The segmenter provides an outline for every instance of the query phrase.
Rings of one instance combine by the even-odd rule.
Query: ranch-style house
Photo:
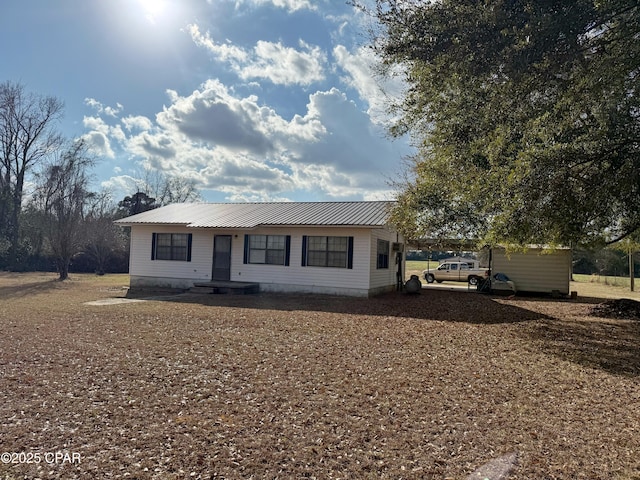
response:
[[[393,201],[355,201],[349,202],[208,203],[173,204],[118,220],[115,224],[131,227],[130,285],[132,289],[155,288],[189,289],[195,285],[232,285],[237,282],[255,284],[257,289],[266,292],[298,292],[360,296],[371,296],[396,289],[404,268],[404,240],[389,223],[389,211]]]

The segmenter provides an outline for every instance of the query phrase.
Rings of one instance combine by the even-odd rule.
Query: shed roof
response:
[[[383,226],[388,223],[390,208],[394,202],[384,201],[361,201],[359,202],[286,202],[264,203],[190,203],[172,204],[118,220],[116,224],[125,225],[154,224],[183,225],[189,227],[216,228],[253,228],[261,226]]]

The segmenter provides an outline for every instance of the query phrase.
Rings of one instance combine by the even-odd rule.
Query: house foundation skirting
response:
[[[260,292],[266,292],[289,293],[303,293],[316,294],[344,296],[363,297],[370,297],[395,290],[394,285],[369,289],[365,289],[312,285],[266,283],[260,283]]]
[[[371,288],[372,289],[335,287],[331,286],[289,284],[254,282],[260,284],[259,292],[300,293],[318,294],[363,297],[369,297],[388,292],[394,291],[395,285]],[[202,279],[175,278],[169,277],[153,277],[130,275],[130,290],[157,289],[170,289],[186,291],[193,287],[195,283],[203,283]]]
[[[187,290],[194,286],[195,283],[204,281],[201,278],[197,279],[162,277],[154,277],[130,275],[130,289],[134,290],[137,289],[164,289]]]

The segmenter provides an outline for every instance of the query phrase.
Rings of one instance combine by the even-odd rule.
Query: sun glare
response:
[[[167,2],[164,0],[136,0],[142,9],[147,19],[152,23],[156,23],[162,16],[166,12]]]

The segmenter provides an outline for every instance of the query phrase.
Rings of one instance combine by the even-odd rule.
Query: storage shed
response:
[[[524,250],[512,250],[500,247],[491,248],[491,274],[503,273],[513,281],[518,292],[551,293],[557,292],[562,295],[569,295],[572,266],[572,250],[568,248],[551,248],[536,246],[531,246]]]

